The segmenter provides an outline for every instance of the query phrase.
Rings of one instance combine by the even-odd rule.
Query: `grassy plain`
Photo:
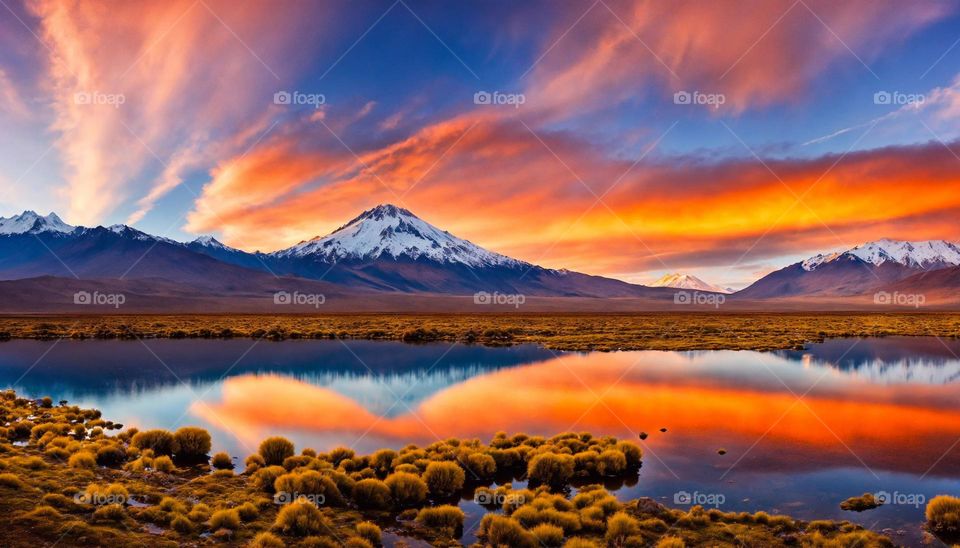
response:
[[[950,338],[960,337],[960,313],[645,313],[641,314],[451,315],[130,315],[86,316],[0,316],[0,340],[12,338],[46,339],[69,338],[264,338],[270,340],[301,339],[354,339],[399,340],[410,342],[452,341],[492,345],[533,343],[559,350],[695,350],[718,349],[761,350],[800,348],[804,343],[832,337],[922,335]]]

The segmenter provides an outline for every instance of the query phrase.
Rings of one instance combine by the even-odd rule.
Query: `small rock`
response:
[[[727,452],[725,449],[721,448],[717,450],[717,454],[723,456],[721,455],[725,455]]]
[[[667,432],[667,428],[664,427],[659,429],[660,431],[661,432],[665,432],[663,433]]]
[[[639,437],[642,441],[643,440],[647,439],[648,435],[646,432],[641,432],[639,433]]]

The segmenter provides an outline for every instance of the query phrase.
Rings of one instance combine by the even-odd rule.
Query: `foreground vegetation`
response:
[[[6,517],[0,540],[4,546],[35,546],[41,542],[73,546],[176,546],[218,543],[239,546],[344,546],[360,548],[381,545],[387,533],[392,541],[417,538],[438,546],[456,546],[466,531],[486,546],[590,548],[604,546],[893,546],[887,538],[847,522],[804,521],[763,513],[727,513],[695,506],[687,511],[667,508],[647,498],[621,503],[598,483],[608,479],[638,474],[642,455],[637,445],[612,438],[570,433],[548,438],[499,434],[487,445],[477,440],[448,439],[421,448],[411,445],[398,451],[384,449],[363,457],[344,447],[321,454],[307,448],[297,454],[291,441],[277,437],[264,440],[257,453],[246,457],[242,473],[235,472],[233,458],[221,453],[209,458],[211,439],[204,429],[185,427],[173,433],[161,430],[139,432],[103,419],[98,411],[50,401],[24,399],[7,390],[0,397],[0,441],[0,512]],[[931,519],[945,530],[955,527],[956,505],[940,501]],[[490,511],[477,523],[467,523],[457,503],[469,497]],[[521,489],[502,479],[510,476],[527,480]]]
[[[0,317],[0,340],[15,338],[44,339],[73,338],[252,338],[273,340],[296,339],[356,339],[399,340],[410,342],[454,341],[492,345],[535,343],[559,350],[686,350],[719,349],[763,350],[799,348],[805,343],[835,337],[911,335],[934,335],[946,338],[960,337],[960,313],[896,313],[874,314],[850,313],[729,313],[648,313],[629,315],[334,315],[324,316],[286,315],[88,316]]]

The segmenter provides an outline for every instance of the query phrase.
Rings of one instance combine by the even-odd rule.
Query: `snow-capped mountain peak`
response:
[[[209,235],[205,235],[197,238],[189,243],[209,248],[224,249],[234,249],[227,246],[218,240],[214,237]]]
[[[706,282],[692,275],[677,273],[674,273],[665,275],[656,281],[650,284],[650,287],[667,287],[700,291],[712,292],[728,294],[733,292],[731,290],[712,284]]]
[[[74,227],[63,222],[56,214],[52,212],[46,216],[42,216],[31,210],[27,210],[20,214],[9,217],[0,217],[0,234],[23,234],[27,233],[34,234],[42,232],[61,232],[66,233],[72,231]]]
[[[407,210],[390,204],[382,204],[366,211],[327,236],[315,238],[274,253],[275,257],[286,258],[311,256],[317,261],[330,263],[348,260],[371,260],[381,258],[401,259],[406,258],[414,260],[423,259],[444,263],[463,264],[472,267],[505,266],[527,266],[524,262],[492,252],[431,225]]]
[[[800,263],[804,270],[812,271],[824,264],[842,259],[851,260],[858,259],[863,262],[878,266],[888,262],[914,268],[935,268],[960,265],[960,245],[942,240],[933,240],[913,242],[887,239],[872,241],[843,252],[814,256]]]

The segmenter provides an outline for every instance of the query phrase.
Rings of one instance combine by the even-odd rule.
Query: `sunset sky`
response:
[[[771,270],[820,252],[842,249],[876,239],[960,239],[960,2],[931,0],[661,1],[333,1],[259,2],[209,0],[115,1],[1,0],[0,5],[0,215],[56,211],[67,223],[83,225],[126,223],[147,232],[184,240],[208,233],[239,249],[271,251],[331,231],[363,210],[384,202],[406,207],[426,221],[495,251],[549,267],[561,267],[643,283],[669,272],[688,272],[720,285],[741,287]],[[514,104],[476,104],[485,91]],[[277,104],[284,94],[324,104]]]

